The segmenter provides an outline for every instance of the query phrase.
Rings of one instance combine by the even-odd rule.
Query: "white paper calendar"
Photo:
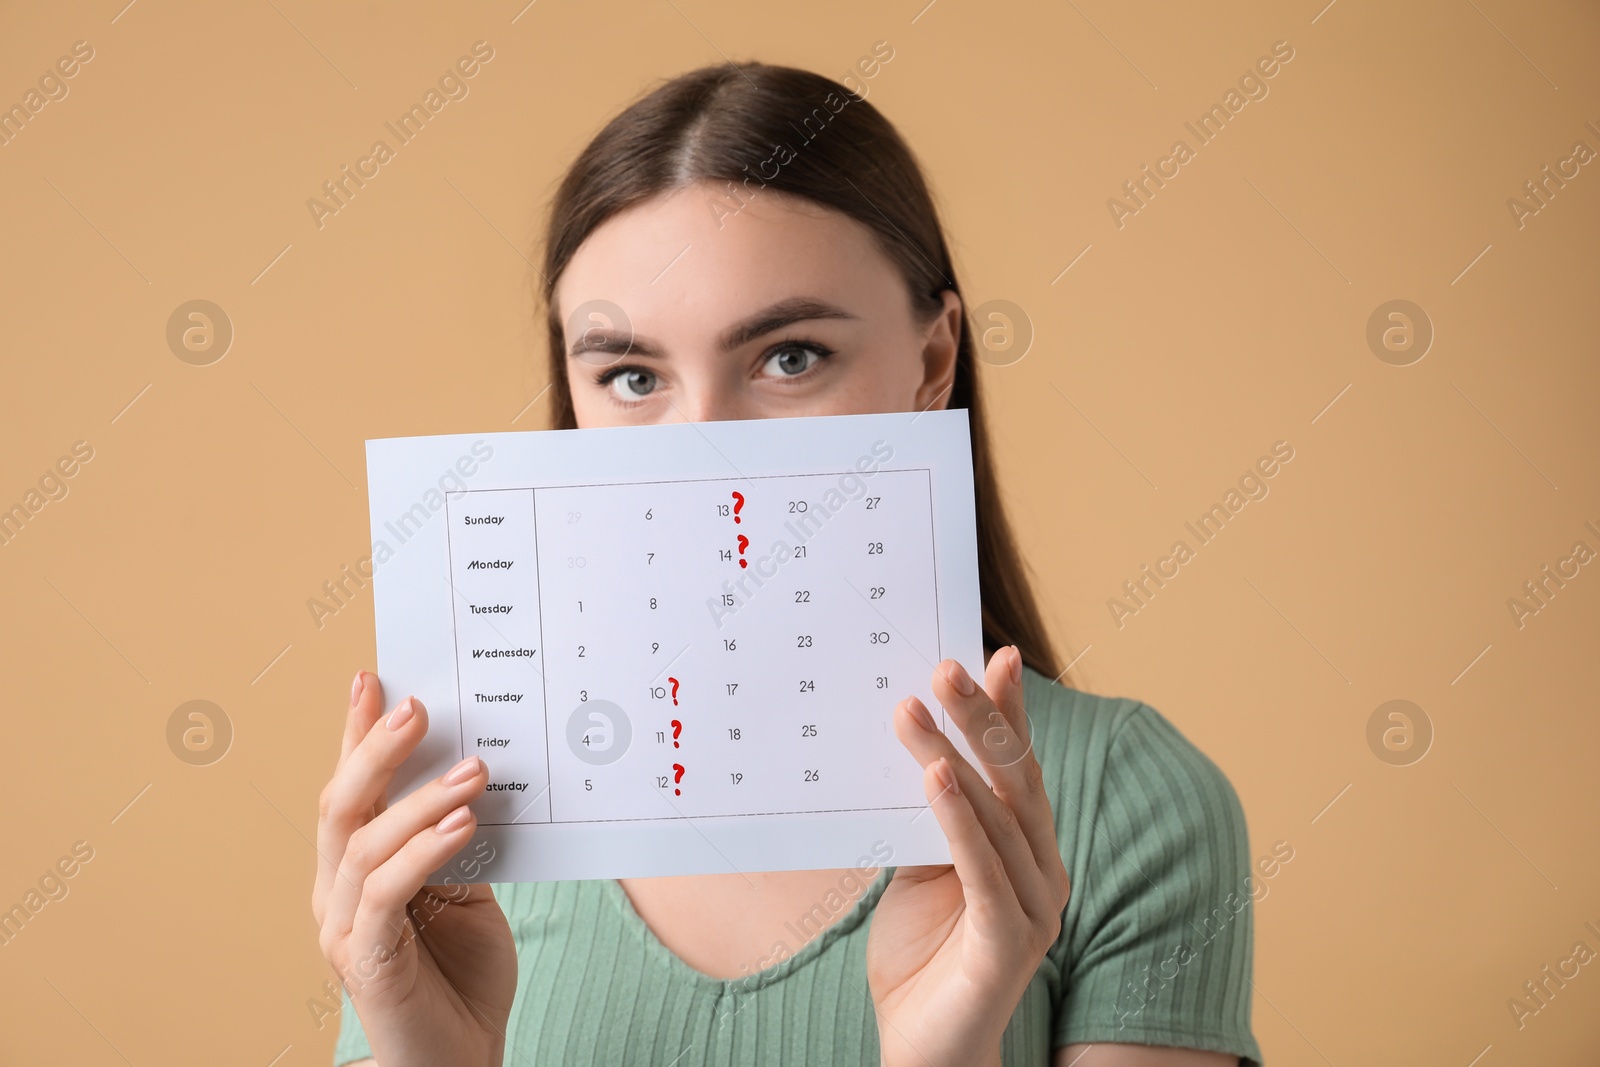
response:
[[[489,790],[476,804],[477,837],[434,881],[529,881],[859,866],[949,862],[948,846],[925,800],[921,769],[892,732],[892,708],[916,693],[964,751],[969,751],[931,693],[930,674],[941,658],[955,658],[978,678],[983,668],[970,436],[965,410],[372,440],[367,443],[379,674],[390,705],[412,693],[429,709],[429,733],[390,788],[391,802],[473,754],[489,765]]]

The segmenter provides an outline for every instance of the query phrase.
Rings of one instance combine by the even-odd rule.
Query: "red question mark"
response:
[[[680,747],[678,739],[681,735],[682,729],[682,724],[680,720],[672,719],[671,723],[674,748]]]
[[[749,540],[746,536],[742,534],[738,536],[738,548],[740,556],[739,563],[740,567],[744,568],[748,566],[748,561],[742,557],[749,544]]]
[[[677,783],[681,782],[685,772],[683,765],[674,763],[673,765],[674,773],[674,782]],[[681,789],[675,788],[675,795],[681,795]]]
[[[741,519],[739,513],[745,502],[745,497],[740,493],[735,491],[731,493],[734,500],[733,512],[733,516],[735,523],[740,523]]]
[[[671,683],[672,699],[674,706],[678,705],[677,695],[679,688],[679,680],[674,677],[669,677],[669,682]]]

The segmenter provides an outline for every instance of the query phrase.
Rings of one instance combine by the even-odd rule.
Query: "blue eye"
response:
[[[763,364],[763,376],[779,377],[783,376],[792,377],[805,373],[827,356],[830,351],[818,345],[810,343],[797,343],[791,342],[778,347],[767,358]]]

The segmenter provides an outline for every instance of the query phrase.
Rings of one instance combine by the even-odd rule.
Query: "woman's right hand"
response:
[[[427,733],[427,714],[421,702],[409,696],[384,718],[382,689],[375,674],[363,671],[356,676],[338,766],[320,797],[317,847],[320,859],[311,907],[320,928],[320,947],[348,990],[378,1064],[385,1067],[443,1064],[502,1065],[505,1027],[517,986],[516,952],[509,925],[488,884],[455,884],[424,889],[424,881],[470,841],[477,823],[467,804],[484,792],[488,771],[475,756],[387,808],[385,794],[396,769]]]

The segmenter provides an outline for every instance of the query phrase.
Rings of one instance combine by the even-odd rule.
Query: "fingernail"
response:
[[[923,730],[932,733],[937,733],[938,729],[928,710],[920,700],[914,696],[907,699],[907,706],[911,716]]]
[[[1013,684],[1021,684],[1022,674],[1022,659],[1020,651],[1016,645],[1011,645],[1010,675]]]
[[[480,759],[474,755],[464,759],[449,771],[442,781],[447,785],[456,785],[467,781],[478,773],[480,765]]]
[[[414,712],[413,698],[408,697],[388,715],[387,728],[392,730],[399,730],[413,718]]]
[[[466,825],[472,816],[468,806],[464,805],[447,814],[436,826],[437,833],[446,834],[456,831]]]
[[[962,696],[972,696],[976,690],[976,684],[958,661],[951,660],[951,667],[947,672],[947,679]]]
[[[943,787],[955,795],[960,795],[960,790],[953,768],[947,759],[941,758],[937,763],[936,774],[942,783]]]
[[[358,670],[353,682],[350,699],[350,705],[353,709],[359,701],[364,688],[364,671]]]

